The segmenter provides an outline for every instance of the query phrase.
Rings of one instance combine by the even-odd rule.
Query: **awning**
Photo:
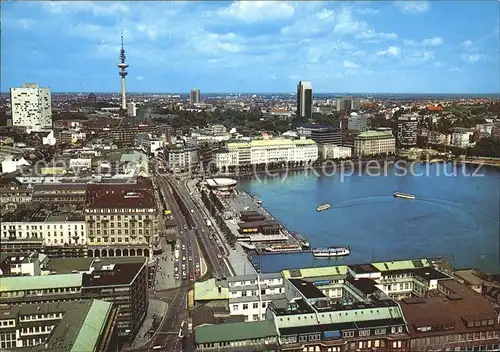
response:
[[[341,338],[341,334],[340,331],[324,331],[324,338],[327,339],[337,339]]]

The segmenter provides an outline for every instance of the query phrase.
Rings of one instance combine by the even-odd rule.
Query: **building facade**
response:
[[[367,156],[379,154],[391,154],[395,152],[396,148],[396,140],[390,131],[367,131],[358,135],[354,140],[354,154],[357,156]]]
[[[113,350],[115,337],[115,328],[116,310],[111,303],[99,300],[90,299],[76,302],[64,302],[37,304],[26,304],[7,307],[0,307],[0,350],[5,351],[10,351],[16,348],[22,348],[34,351],[49,351],[53,350],[68,351],[108,351]]]
[[[17,126],[24,127],[28,130],[33,131],[40,131],[52,129],[52,117],[51,96],[50,89],[46,88],[42,88],[37,84],[25,84],[20,88],[11,88],[10,91],[12,115],[12,120],[13,126]]]
[[[190,92],[190,104],[198,104],[201,102],[200,99],[200,90],[198,89],[192,89]]]
[[[368,128],[368,120],[367,116],[363,115],[358,115],[357,113],[353,112],[348,116],[347,121],[347,128],[349,131],[362,132],[366,131]]]
[[[318,159],[318,146],[313,140],[305,139],[296,140],[280,139],[272,140],[256,140],[246,143],[229,143],[226,149],[218,150],[214,155],[214,163],[219,170],[224,167],[286,162],[312,162]]]
[[[190,146],[186,145],[184,146],[171,146],[166,148],[166,156],[168,164],[169,169],[178,171],[182,171],[189,170],[196,166],[199,160],[198,155],[198,148],[195,146]]]
[[[306,118],[308,119],[312,118],[313,110],[313,102],[312,83],[308,81],[300,81],[297,87],[297,116],[302,118]]]
[[[153,250],[158,246],[160,241],[158,229],[158,210],[153,190],[132,185],[114,186],[98,185],[93,189],[89,190],[85,212],[85,221],[88,231],[88,255],[96,257],[119,256],[144,256],[152,258]]]
[[[417,146],[418,122],[418,116],[407,114],[403,114],[398,118],[397,123],[398,128],[397,137],[397,142],[399,147],[404,148],[408,148]]]
[[[321,144],[323,145],[319,145],[319,154],[321,159],[325,160],[342,159],[351,158],[352,154],[352,148],[348,147],[344,147],[336,145],[330,144]]]
[[[22,276],[0,277],[0,304],[6,304],[12,306],[23,306],[27,304],[47,304],[43,302],[56,302],[79,301],[93,298],[103,300],[111,303],[120,310],[116,313],[116,329],[118,338],[125,341],[132,339],[138,331],[146,315],[149,302],[148,289],[148,273],[147,258],[97,258],[83,264],[75,264],[71,258],[60,260],[53,264],[49,261],[44,274],[32,276]]]
[[[257,321],[265,319],[265,313],[270,302],[277,299],[284,299],[284,283],[281,274],[270,274],[252,275],[231,277],[227,279],[229,291],[229,305],[230,315],[239,316],[243,316],[244,321]]]

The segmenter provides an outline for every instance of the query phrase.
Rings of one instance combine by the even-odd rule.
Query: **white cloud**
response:
[[[107,1],[99,1],[95,2],[91,1],[55,1],[53,2],[41,2],[41,6],[45,7],[50,12],[56,14],[63,14],[85,12],[91,12],[95,16],[116,16],[125,13],[129,11],[129,7],[121,2]]]
[[[450,67],[448,71],[453,72],[459,72],[461,71],[461,67],[457,66],[454,66]]]
[[[294,15],[295,9],[293,5],[287,2],[275,1],[236,1],[229,6],[217,12],[223,17],[233,18],[242,21],[250,23],[260,22],[281,19],[288,18]]]
[[[429,10],[430,8],[430,4],[428,1],[422,0],[420,1],[394,1],[394,6],[396,6],[401,12],[411,14],[416,14],[425,12]]]
[[[361,67],[359,65],[353,62],[349,61],[344,61],[343,63],[343,67],[346,69],[357,69],[355,68]]]
[[[351,10],[348,8],[343,8],[338,14],[336,20],[336,24],[334,28],[334,32],[341,34],[353,34],[369,30],[369,27],[367,23],[363,21],[358,21],[353,18]]]
[[[391,46],[386,50],[380,51],[376,53],[376,55],[381,56],[390,56],[395,57],[400,56],[401,52],[400,48],[399,47]]]
[[[137,80],[141,81],[145,79],[145,77],[141,76],[137,76],[136,79]]]
[[[422,41],[406,40],[403,42],[407,45],[412,46],[439,46],[443,44],[444,42],[442,38],[440,37],[431,37],[433,38],[427,38],[422,40]]]
[[[380,41],[397,39],[398,35],[396,33],[390,32],[377,32],[372,29],[367,30],[356,35],[356,38],[361,39],[367,39],[371,41],[379,42]]]
[[[356,8],[354,11],[359,14],[362,15],[375,15],[380,13],[380,11],[376,9],[370,8]]]
[[[462,57],[463,60],[469,63],[474,63],[482,59],[484,57],[480,54],[463,54]]]
[[[422,41],[422,45],[427,46],[438,46],[443,44],[443,39],[440,37],[434,37],[432,38],[425,39]]]

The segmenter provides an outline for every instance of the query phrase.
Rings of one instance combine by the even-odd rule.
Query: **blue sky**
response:
[[[120,28],[124,30],[127,60],[130,65],[127,86],[131,92],[186,92],[195,87],[204,92],[294,92],[298,80],[311,80],[315,92],[486,93],[500,92],[499,27],[499,2],[461,1],[334,2],[212,1],[141,2],[137,1],[87,2],[83,1],[61,2],[2,2],[1,67],[1,91],[26,82],[36,82],[55,91],[111,92],[119,91],[120,85],[117,67],[120,42]]]

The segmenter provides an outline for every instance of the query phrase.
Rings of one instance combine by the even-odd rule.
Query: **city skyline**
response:
[[[313,3],[257,2],[171,2],[167,3],[143,2],[36,2],[1,3],[3,14],[1,92],[28,82],[37,82],[55,92],[119,92],[120,88],[116,73],[120,49],[120,29],[123,27],[127,61],[132,67],[126,83],[130,92],[188,92],[195,86],[203,92],[293,92],[299,79],[313,82],[315,94],[331,92],[414,93],[494,93],[500,91],[498,39],[498,2],[468,3],[411,2],[343,3],[311,2]]]

